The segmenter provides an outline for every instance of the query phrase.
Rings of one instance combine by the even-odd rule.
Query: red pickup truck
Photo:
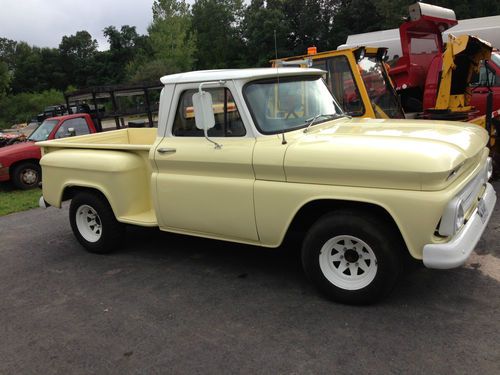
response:
[[[40,126],[35,129],[26,142],[0,148],[0,182],[11,180],[17,188],[25,190],[37,187],[41,179],[41,169],[38,162],[41,158],[41,150],[34,142],[66,137],[72,135],[82,135],[97,132],[92,120],[89,114],[75,114],[49,118],[44,121]]]

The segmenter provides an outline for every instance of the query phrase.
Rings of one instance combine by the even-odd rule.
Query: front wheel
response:
[[[302,260],[305,273],[313,282],[319,290],[335,301],[351,304],[367,304],[375,302],[390,292],[394,286],[401,269],[401,241],[396,231],[386,222],[375,216],[346,211],[340,211],[328,214],[319,219],[310,229],[304,241],[302,252]]]
[[[41,180],[41,169],[39,165],[33,162],[26,161],[19,164],[13,168],[12,177],[12,181],[15,186],[20,189],[25,190],[32,189],[38,187]]]
[[[102,195],[92,192],[79,192],[72,200],[70,206],[70,223],[74,234],[78,241],[90,252],[104,254],[112,251],[120,246],[124,236],[125,228],[124,224],[118,222],[108,202]]]

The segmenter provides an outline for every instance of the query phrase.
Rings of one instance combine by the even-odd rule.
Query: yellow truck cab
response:
[[[496,201],[496,194],[488,180],[493,172],[486,145],[489,134],[476,125],[445,122],[354,118],[344,112],[323,81],[324,70],[296,68],[265,68],[260,69],[206,71],[183,73],[163,77],[158,129],[125,129],[38,143],[42,148],[43,192],[39,205],[61,207],[62,201],[71,199],[69,220],[76,238],[89,252],[104,253],[120,247],[124,238],[125,224],[157,227],[166,231],[273,248],[280,246],[289,234],[300,234],[302,239],[302,259],[305,273],[324,294],[338,301],[357,304],[374,302],[388,293],[396,283],[406,256],[422,261],[428,268],[452,268],[463,264],[476,245],[488,223]]]
[[[354,117],[369,118],[406,118],[396,92],[392,84],[384,62],[387,52],[387,48],[369,47],[358,47],[317,53],[316,47],[310,47],[307,54],[270,61],[274,67],[283,66],[297,66],[321,69],[325,72],[323,76],[330,91],[337,100],[345,112]]]

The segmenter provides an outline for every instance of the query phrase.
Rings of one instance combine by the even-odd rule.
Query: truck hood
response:
[[[0,156],[12,155],[12,154],[25,152],[29,150],[35,149],[39,149],[40,148],[36,146],[34,142],[30,141],[26,141],[26,142],[19,143],[7,146],[0,148]]]
[[[31,155],[38,152],[40,154],[39,159],[41,156],[41,152],[39,147],[34,144],[36,143],[29,141],[24,142],[0,148],[0,162],[17,158],[21,155],[25,157],[30,157],[25,155]]]
[[[488,134],[483,128],[467,123],[415,120],[340,119],[311,127],[307,134],[302,131],[295,132],[289,143],[284,160],[284,167],[287,181],[294,182],[419,190],[436,190],[444,188],[479,159],[488,141]],[[453,178],[447,178],[453,173]]]

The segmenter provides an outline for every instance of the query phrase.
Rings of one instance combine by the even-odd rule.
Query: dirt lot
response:
[[[130,229],[126,248],[108,257],[85,253],[72,237],[66,209],[38,209],[0,217],[0,374],[59,374],[248,373],[276,374],[280,373],[313,374],[393,373],[500,374],[500,206],[498,202],[493,218],[482,241],[466,266],[455,270],[441,271],[421,269],[405,276],[389,299],[375,306],[353,307],[332,303],[317,294],[304,277],[293,251],[275,251],[163,233],[154,230]]]

